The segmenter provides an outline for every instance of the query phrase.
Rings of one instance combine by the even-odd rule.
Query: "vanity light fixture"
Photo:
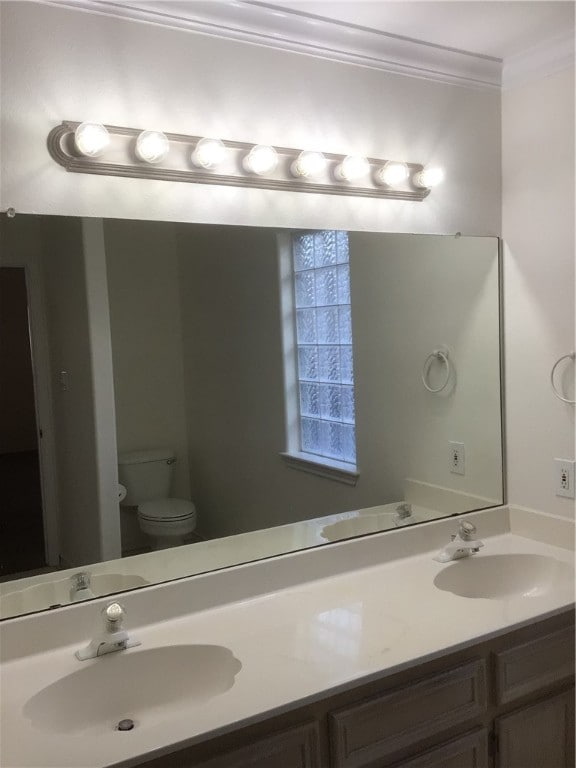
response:
[[[167,133],[93,123],[64,121],[50,131],[47,141],[48,149],[53,159],[68,172],[96,175],[242,187],[331,195],[383,198],[417,202],[423,201],[444,176],[438,168],[424,168],[422,164],[383,159],[249,143],[183,134]],[[170,163],[163,162],[170,151]],[[113,149],[105,150],[112,141]]]
[[[292,175],[298,178],[313,178],[318,176],[325,172],[327,165],[326,159],[321,152],[313,151],[302,151],[291,165],[291,171]]]
[[[82,122],[76,129],[74,133],[74,142],[76,150],[86,157],[98,157],[108,146],[110,142],[110,134],[103,124],[87,122]]]
[[[376,171],[375,178],[377,183],[380,184],[392,187],[398,186],[404,182],[409,176],[409,170],[407,164],[400,162],[388,161],[385,165],[381,167]]]
[[[336,166],[334,173],[335,177],[339,180],[351,182],[356,181],[365,176],[367,176],[370,170],[370,164],[366,157],[349,155],[344,158],[340,164]]]
[[[243,161],[243,166],[246,171],[259,175],[264,175],[272,173],[276,168],[278,164],[278,154],[273,146],[263,145],[255,145],[246,156]]]
[[[196,167],[206,169],[211,169],[216,167],[222,163],[226,155],[227,149],[223,142],[219,139],[207,138],[203,138],[197,144],[192,154],[191,158],[192,162]]]
[[[440,168],[425,168],[415,173],[412,180],[414,185],[419,188],[430,189],[435,187],[442,183],[445,177],[444,171]]]
[[[137,138],[135,150],[137,157],[141,160],[151,164],[155,164],[160,162],[167,156],[170,147],[168,139],[164,133],[156,131],[145,130]]]

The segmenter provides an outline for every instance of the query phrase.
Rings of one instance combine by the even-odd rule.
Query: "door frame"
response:
[[[16,255],[0,254],[0,267],[24,269],[28,306],[28,313],[33,379],[42,500],[42,514],[44,534],[46,565],[54,567],[59,566],[60,544],[57,474],[54,427],[52,388],[46,305],[43,278],[37,254],[29,251]]]

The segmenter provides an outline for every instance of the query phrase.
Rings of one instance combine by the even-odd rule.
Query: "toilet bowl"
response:
[[[137,512],[141,530],[152,538],[153,549],[162,549],[180,545],[184,543],[184,537],[192,533],[196,526],[196,510],[193,502],[182,499],[168,498],[149,501],[138,505]]]
[[[121,453],[118,458],[119,480],[126,492],[120,502],[121,506],[136,509],[140,530],[151,538],[153,549],[162,549],[183,544],[185,537],[193,532],[196,526],[196,508],[191,500],[170,497],[171,480],[176,459],[175,453],[169,449],[154,449]]]

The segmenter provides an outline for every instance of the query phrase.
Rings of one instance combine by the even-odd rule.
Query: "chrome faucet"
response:
[[[101,613],[104,618],[104,626],[102,631],[92,639],[86,647],[77,651],[75,655],[80,660],[92,659],[110,653],[141,645],[140,641],[129,637],[127,631],[123,629],[123,621],[125,614],[124,608],[118,602],[111,602],[105,606]]]
[[[477,553],[484,544],[482,541],[472,538],[476,531],[476,527],[471,523],[467,521],[460,521],[459,526],[458,533],[451,536],[451,540],[433,559],[439,562],[444,563],[470,556]]]
[[[81,601],[87,599],[94,598],[95,596],[91,589],[91,580],[89,572],[78,572],[70,577],[71,584],[70,593],[70,601],[73,602]]]

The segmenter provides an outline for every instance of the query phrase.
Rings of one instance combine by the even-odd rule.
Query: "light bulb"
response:
[[[151,131],[147,130],[139,134],[136,144],[136,154],[139,159],[151,164],[160,162],[165,158],[169,151],[169,142],[164,133],[156,131]]]
[[[264,175],[274,171],[278,163],[278,155],[276,151],[273,147],[265,145],[256,145],[251,150],[248,155],[244,158],[243,163],[244,169],[252,173],[259,175]]]
[[[291,164],[291,172],[294,176],[304,178],[310,178],[318,176],[326,170],[326,160],[324,156],[321,152],[311,151],[302,151],[296,160]]]
[[[101,124],[86,122],[82,122],[76,129],[74,134],[75,146],[80,153],[88,157],[96,157],[100,155],[108,145],[110,141],[110,136],[106,128]]]
[[[417,172],[413,177],[413,184],[418,187],[429,189],[438,185],[444,180],[445,176],[443,169],[439,168],[426,168]]]
[[[364,157],[360,156],[348,156],[336,167],[335,172],[336,178],[346,181],[354,181],[368,174],[370,167],[368,160]]]
[[[376,172],[376,182],[388,186],[398,186],[408,178],[409,174],[408,166],[405,163],[389,161],[382,167]]]
[[[227,151],[225,146],[221,140],[209,138],[202,138],[197,144],[192,154],[192,163],[199,168],[210,169],[218,165],[223,161]]]

